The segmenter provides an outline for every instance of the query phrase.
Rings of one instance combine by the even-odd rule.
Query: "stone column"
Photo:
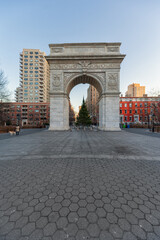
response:
[[[69,103],[68,96],[65,94],[59,93],[55,93],[51,94],[50,92],[50,126],[49,130],[68,130],[69,128]]]
[[[120,131],[119,122],[119,95],[110,95],[104,94],[103,96],[102,94],[99,104],[99,128],[100,130],[109,131]]]

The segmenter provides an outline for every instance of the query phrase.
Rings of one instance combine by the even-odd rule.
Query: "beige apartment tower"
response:
[[[141,85],[137,83],[133,83],[134,84],[130,84],[128,87],[128,89],[125,94],[126,97],[143,97],[143,96],[145,93],[145,86],[139,86]]]
[[[49,102],[49,94],[50,80],[49,67],[48,63],[45,58],[45,53],[40,51],[39,49],[23,49],[22,53],[20,53],[20,85],[16,90],[16,101],[19,102]]]

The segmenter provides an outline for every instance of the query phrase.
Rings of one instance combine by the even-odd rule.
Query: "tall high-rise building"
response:
[[[96,123],[98,122],[98,118],[99,110],[97,102],[98,103],[99,94],[95,87],[91,85],[90,85],[88,89],[87,90],[87,97],[86,102],[87,108],[91,118],[92,122],[92,123]]]
[[[128,89],[125,94],[126,97],[143,97],[143,96],[145,93],[145,86],[140,86],[140,84],[134,83],[132,85],[131,83],[128,87]]]
[[[19,102],[49,102],[49,90],[50,78],[49,67],[48,63],[45,58],[45,53],[40,51],[39,49],[23,49],[22,53],[20,53],[20,85],[16,90],[16,101]]]

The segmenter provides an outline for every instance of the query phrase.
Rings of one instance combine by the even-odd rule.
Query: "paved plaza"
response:
[[[54,132],[45,130],[37,131],[22,132],[20,136],[15,136],[3,135],[4,137],[0,137],[0,240],[61,240],[65,239],[74,240],[121,240],[138,240],[142,239],[153,240],[160,240],[160,138],[152,134],[141,134],[126,131],[116,132],[109,132],[81,130],[78,131],[73,129],[72,131],[60,132]]]

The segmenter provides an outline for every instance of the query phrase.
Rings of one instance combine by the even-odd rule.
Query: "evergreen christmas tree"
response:
[[[83,100],[80,111],[79,112],[79,117],[78,115],[76,124],[79,125],[87,126],[91,125],[91,119],[88,112],[85,101],[84,102],[84,97]]]

